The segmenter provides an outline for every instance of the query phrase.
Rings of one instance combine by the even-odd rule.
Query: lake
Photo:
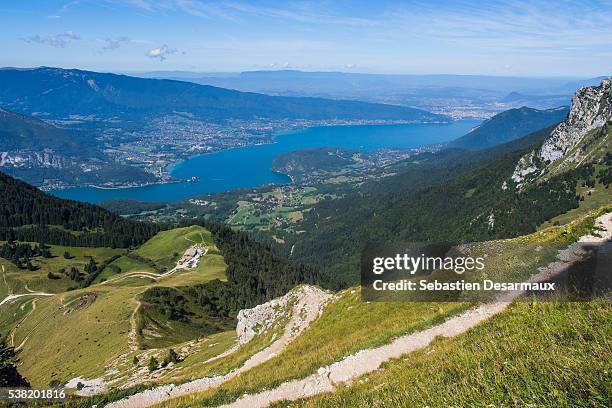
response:
[[[425,145],[447,142],[463,135],[481,122],[473,120],[462,120],[444,124],[414,124],[338,126],[316,127],[279,134],[275,138],[275,143],[237,148],[193,157],[174,166],[171,175],[181,178],[199,177],[198,182],[171,183],[129,188],[105,189],[90,187],[74,188],[50,191],[59,197],[94,203],[117,199],[132,199],[142,201],[176,201],[207,193],[226,191],[239,188],[254,187],[271,183],[282,184],[291,182],[287,176],[270,170],[273,159],[281,153],[319,147],[341,147],[368,151],[380,148],[413,148]]]

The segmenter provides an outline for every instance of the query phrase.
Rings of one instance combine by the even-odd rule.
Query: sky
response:
[[[24,0],[1,0],[0,5],[0,65],[21,67],[52,66],[114,72],[132,72],[177,70],[205,72],[234,72],[254,70],[285,69],[403,74],[470,74],[561,77],[590,77],[612,74],[612,1],[525,1],[519,0],[497,1],[422,1],[350,0],[346,1],[144,0]]]

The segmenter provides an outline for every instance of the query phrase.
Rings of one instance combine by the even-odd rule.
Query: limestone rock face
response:
[[[75,161],[63,156],[55,154],[55,152],[46,150],[44,151],[25,151],[8,151],[0,152],[0,167],[13,168],[50,168],[61,169],[76,165]]]
[[[249,309],[240,310],[238,314],[236,331],[239,345],[245,344],[254,337],[276,327],[288,324],[292,327],[291,331],[296,335],[307,327],[309,323],[317,318],[322,312],[324,307],[335,298],[332,294],[317,287],[308,285],[303,285],[295,288],[283,296]]]
[[[573,97],[571,110],[567,120],[562,123],[552,132],[551,136],[543,145],[540,151],[540,157],[547,162],[552,162],[558,159],[562,156],[570,149],[577,144],[580,139],[591,130],[602,127],[612,115],[612,79],[608,79],[603,81],[599,87],[585,87],[580,89]]]
[[[606,136],[608,132],[594,132],[598,129],[606,127],[608,121],[612,120],[612,78],[604,79],[599,87],[584,87],[578,90],[573,96],[571,109],[567,119],[557,126],[539,150],[527,154],[520,159],[511,178],[519,187],[528,180],[535,178],[542,174],[555,162],[562,160],[577,164],[582,162],[585,157],[586,147],[589,141],[585,140],[593,135],[600,137]],[[584,149],[574,149],[580,145],[585,145]]]

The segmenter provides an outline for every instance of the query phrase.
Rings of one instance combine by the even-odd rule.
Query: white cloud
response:
[[[74,40],[78,40],[81,38],[72,31],[68,31],[63,33],[54,35],[46,36],[42,36],[38,34],[25,38],[22,40],[28,43],[36,43],[43,44],[51,46],[58,48],[65,48],[68,44]]]
[[[160,61],[164,61],[168,56],[177,52],[178,52],[178,50],[170,48],[166,45],[165,44],[160,47],[152,49],[146,52],[145,55],[153,59],[157,59]]]
[[[103,40],[104,44],[102,47],[101,51],[103,52],[115,50],[119,48],[123,45],[128,43],[131,41],[128,37],[122,36],[118,37],[108,37]]]

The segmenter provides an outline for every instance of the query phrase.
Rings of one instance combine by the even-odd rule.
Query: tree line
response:
[[[32,265],[31,260],[36,257],[41,256],[45,258],[51,258],[52,256],[49,247],[44,244],[38,244],[32,245],[28,243],[17,243],[13,241],[6,241],[0,248],[0,257],[8,260],[20,269],[27,269],[31,271],[37,269]]]
[[[9,241],[16,240],[69,246],[110,247],[128,248],[140,245],[165,227],[161,225],[132,221],[110,212],[98,206],[57,198],[42,192],[36,188],[0,172],[0,240]]]
[[[185,297],[199,306],[203,314],[210,316],[218,327],[224,327],[230,318],[233,321],[239,310],[252,307],[283,295],[298,284],[312,284],[329,286],[327,281],[317,268],[288,260],[280,255],[269,246],[254,240],[246,233],[233,230],[225,225],[204,221],[190,221],[180,224],[184,226],[197,224],[206,228],[212,233],[215,243],[221,252],[227,265],[226,272],[227,281],[213,280],[202,284],[180,288],[180,295],[169,296],[169,288],[154,288],[144,295],[148,302],[157,306],[169,319],[181,319],[188,318],[188,314],[184,313]],[[158,296],[163,292],[164,296]]]

